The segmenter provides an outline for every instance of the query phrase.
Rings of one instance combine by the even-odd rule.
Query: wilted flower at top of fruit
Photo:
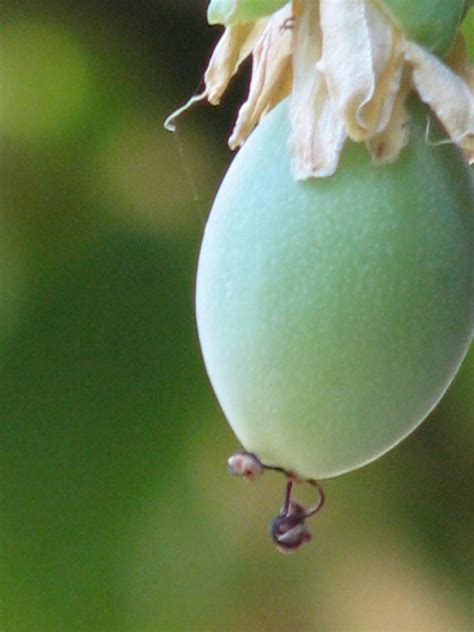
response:
[[[326,177],[335,173],[346,138],[365,143],[375,164],[394,162],[408,141],[409,119],[405,104],[407,95],[413,90],[429,105],[446,130],[449,140],[462,148],[470,162],[474,162],[474,70],[469,64],[463,39],[458,30],[461,18],[470,3],[463,0],[446,0],[443,6],[438,3],[426,6],[425,14],[398,0],[295,0],[285,3],[280,0],[212,0],[208,13],[210,23],[222,23],[227,27],[214,51],[205,75],[205,91],[194,97],[168,121],[198,100],[206,99],[216,106],[243,61],[252,54],[253,66],[248,100],[241,107],[229,144],[233,149],[242,145],[252,130],[268,112],[287,96],[291,96],[289,112],[291,128],[289,142],[294,177],[300,181],[310,177]],[[419,25],[413,16],[403,16],[403,11],[422,16],[425,36],[412,40],[413,32]],[[437,22],[436,38],[429,42],[430,17]],[[434,52],[446,47],[446,41],[451,45],[443,60]]]

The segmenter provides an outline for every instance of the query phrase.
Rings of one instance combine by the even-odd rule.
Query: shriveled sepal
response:
[[[253,129],[260,121],[263,116],[290,94],[292,87],[292,41],[290,29],[286,26],[292,17],[291,6],[288,4],[273,15],[267,22],[264,30],[253,51],[253,62],[252,75],[248,99],[240,109],[235,127],[229,141],[229,146],[233,149],[241,146]]]
[[[213,54],[204,76],[206,89],[205,98],[213,105],[218,105],[230,81],[238,70],[241,64],[252,52],[266,26],[267,20],[260,20],[254,23],[239,24],[226,29]]]
[[[402,80],[400,89],[396,96],[394,101],[390,119],[384,130],[376,134],[366,142],[366,146],[372,158],[373,163],[378,166],[395,162],[403,149],[408,144],[409,138],[409,115],[406,106],[406,101],[411,89],[411,85],[409,77],[409,73],[405,71],[405,76]]]
[[[435,56],[413,42],[406,42],[404,54],[406,61],[411,65],[414,85],[420,97],[434,112],[448,133],[451,140],[462,148],[472,161],[474,152],[474,91],[469,82],[472,81],[472,71],[466,68],[465,76],[455,73],[451,68],[444,64]]]
[[[252,52],[265,29],[268,19],[264,18],[255,22],[250,22],[227,27],[213,52],[204,76],[205,88],[201,94],[193,96],[188,102],[169,116],[165,123],[165,127],[171,131],[175,129],[174,121],[183,113],[189,109],[197,102],[206,100],[213,105],[218,105],[232,78],[237,72],[241,64]]]
[[[401,35],[374,3],[363,0],[353,0],[343,3],[332,0],[320,0],[321,24],[323,35],[322,57],[318,63],[318,69],[324,73],[337,112],[344,122],[349,137],[356,142],[364,141],[385,129],[390,119],[396,95],[400,87],[403,60],[402,56]]]
[[[401,19],[405,11],[412,15],[408,0],[331,0],[295,0],[285,3],[280,0],[214,0],[210,5],[227,27],[212,56],[206,72],[204,92],[194,97],[168,119],[165,125],[171,130],[175,118],[197,101],[207,100],[217,106],[230,81],[244,60],[251,55],[253,59],[251,83],[247,100],[241,108],[229,142],[230,148],[240,147],[260,120],[283,99],[290,94],[290,147],[293,176],[299,180],[315,177],[328,177],[335,173],[346,138],[365,143],[374,163],[380,165],[395,161],[409,140],[409,118],[405,103],[409,92],[417,91],[421,99],[429,105],[447,131],[449,142],[457,143],[464,151],[469,161],[474,162],[474,72],[468,61],[464,43],[459,33],[455,42],[450,34],[450,54],[445,61],[410,39]],[[462,12],[462,2],[452,6],[447,1],[441,4],[454,25]],[[417,4],[414,32],[424,23],[423,13]],[[439,19],[431,6],[427,19]],[[275,10],[270,17],[261,17],[270,10]]]
[[[293,64],[294,82],[290,105],[290,123],[291,133],[289,142],[292,159],[292,168],[295,179],[304,180],[310,177],[328,177],[336,171],[340,154],[346,138],[346,134],[342,120],[337,115],[330,96],[325,78],[316,66],[321,55],[322,37],[319,19],[319,10],[318,3],[299,0],[293,3],[295,14],[295,23],[293,37]]]

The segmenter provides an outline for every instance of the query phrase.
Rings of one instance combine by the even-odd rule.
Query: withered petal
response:
[[[388,123],[401,80],[403,60],[402,53],[402,36],[384,12],[380,10],[374,2],[365,0],[320,0],[321,24],[323,35],[322,56],[317,68],[324,73],[330,93],[339,114],[344,121],[348,135],[356,142],[365,140],[382,131]]]
[[[378,166],[395,162],[403,149],[408,144],[409,136],[409,115],[406,106],[406,99],[412,87],[407,82],[399,91],[395,99],[390,120],[384,130],[366,141],[366,146],[372,158],[373,163]]]
[[[413,81],[420,98],[429,105],[445,128],[452,141],[462,147],[471,157],[474,151],[474,92],[468,81],[473,77],[466,69],[464,76],[457,74],[435,56],[413,42],[406,42],[404,54],[406,60],[412,67]]]
[[[206,88],[204,97],[213,105],[218,105],[231,79],[237,72],[241,64],[251,53],[266,27],[269,20],[264,18],[252,23],[245,23],[233,25],[226,28],[213,53],[204,76]]]
[[[265,28],[268,19],[264,18],[252,23],[238,24],[227,27],[213,52],[204,76],[205,88],[203,92],[190,98],[186,103],[170,115],[164,123],[164,127],[170,131],[175,131],[175,121],[179,116],[192,107],[195,103],[206,100],[213,105],[218,105],[230,81],[238,70],[241,64],[250,54]]]
[[[315,65],[321,54],[321,32],[319,20],[319,8],[317,3],[305,0],[300,0],[297,4],[297,15],[293,33],[293,89],[290,104],[290,137],[289,142],[292,159],[293,176],[298,180],[304,180],[310,177],[326,177],[334,174],[337,168],[340,154],[346,138],[344,124],[335,111],[324,77]]]
[[[364,142],[375,164],[393,163],[409,140],[409,117],[405,104],[408,93],[415,88],[422,100],[429,105],[444,126],[452,142],[456,143],[463,149],[468,160],[474,163],[474,70],[469,62],[463,37],[459,34],[445,62],[415,43],[408,41],[379,0],[291,0],[269,17],[228,25],[212,54],[205,76],[205,90],[194,96],[167,119],[164,126],[173,131],[175,118],[198,101],[207,100],[214,105],[218,104],[230,81],[246,58],[253,55],[252,76],[247,100],[240,109],[229,144],[232,149],[240,147],[261,119],[283,99],[291,94],[289,111],[290,125],[289,146],[291,151],[293,176],[298,180],[332,175],[337,169],[341,152],[347,137],[357,142]],[[284,0],[269,0],[269,7],[281,6]],[[267,11],[262,5],[252,16],[261,15]],[[229,8],[246,8],[236,2]]]
[[[253,62],[252,75],[248,99],[240,109],[235,127],[229,141],[229,146],[233,149],[241,146],[253,129],[271,109],[290,94],[292,85],[291,52],[291,32],[284,26],[292,16],[292,10],[290,2],[273,15],[268,21],[265,29],[253,51]]]

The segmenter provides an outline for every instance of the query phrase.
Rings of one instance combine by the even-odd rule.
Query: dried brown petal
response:
[[[292,16],[291,5],[288,4],[274,14],[268,21],[264,32],[253,50],[253,61],[252,76],[248,99],[240,109],[235,127],[229,141],[229,146],[234,149],[242,145],[255,126],[259,123],[263,116],[290,94],[292,83],[291,56],[291,32],[283,26]]]
[[[408,141],[408,115],[405,105],[407,94],[415,87],[423,101],[430,106],[446,129],[451,141],[462,147],[470,163],[474,161],[474,70],[469,64],[463,37],[458,36],[445,63],[422,47],[407,40],[380,0],[292,0],[270,16],[228,26],[214,51],[205,74],[205,89],[167,119],[165,126],[174,130],[174,119],[198,101],[207,100],[214,105],[218,104],[231,79],[248,56],[253,55],[252,75],[248,98],[240,110],[229,144],[232,149],[239,147],[265,115],[290,94],[290,146],[293,176],[298,180],[331,176],[337,169],[341,152],[347,137],[357,142],[365,142],[375,164],[394,162]],[[244,9],[244,3],[234,2],[228,9]],[[280,0],[272,0],[271,7],[282,6]],[[260,8],[248,16],[262,15]]]
[[[292,156],[292,168],[294,176],[298,181],[313,177],[323,177],[330,176],[336,171],[340,155],[346,136],[343,123],[334,110],[324,77],[316,66],[321,54],[321,31],[319,23],[319,8],[317,3],[306,0],[300,0],[294,4],[297,13],[293,34],[293,88],[290,105],[290,148]]]
[[[469,83],[473,76],[465,73],[466,79],[462,76],[457,74],[435,56],[416,44],[408,41],[405,46],[405,59],[411,64],[413,71],[413,81],[420,97],[425,103],[429,105],[445,128],[452,141],[460,146],[472,157],[474,150],[474,92]]]
[[[213,53],[204,77],[206,88],[205,95],[209,102],[214,105],[218,104],[231,79],[236,73],[240,65],[251,53],[267,24],[268,19],[262,19],[252,23],[237,24],[226,28]]]
[[[458,75],[462,76],[472,90],[474,90],[474,68],[470,63],[464,37],[460,33],[456,39],[451,51],[446,61],[449,67]]]
[[[395,162],[398,158],[403,148],[408,144],[409,136],[409,116],[406,106],[406,99],[410,91],[411,87],[407,80],[400,89],[395,99],[390,120],[384,130],[365,142],[369,152],[375,165],[381,165]]]
[[[401,35],[383,12],[377,8],[376,3],[365,0],[320,0],[320,6],[323,41],[322,57],[318,65],[319,70],[325,75],[330,93],[338,113],[343,120],[348,134],[354,141],[359,142],[370,138],[384,129],[390,119],[395,98],[400,86],[402,70],[402,56]]]
[[[213,105],[218,105],[223,94],[232,78],[238,70],[241,63],[250,55],[266,26],[268,19],[264,18],[252,23],[237,24],[226,28],[213,53],[204,76],[205,84],[205,89],[203,93],[194,96],[184,105],[169,116],[165,123],[165,127],[171,131],[175,129],[174,121],[197,102],[207,100]]]
[[[469,87],[471,94],[474,93],[474,68],[470,63],[465,41],[462,35],[460,33],[456,40],[450,55],[448,59],[448,63],[455,73],[462,77]],[[470,164],[474,164],[474,148],[465,148],[465,154],[467,159]]]

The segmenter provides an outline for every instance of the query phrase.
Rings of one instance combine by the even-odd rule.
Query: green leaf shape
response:
[[[222,24],[226,26],[239,23],[254,21],[258,19],[272,14],[286,4],[288,0],[211,0],[208,8],[207,17],[209,25]]]
[[[472,61],[474,58],[474,11],[468,13],[463,23],[462,28],[462,33],[465,38],[468,56]]]
[[[454,41],[464,14],[472,4],[472,0],[383,0],[383,4],[392,16],[400,25],[408,36],[431,51],[442,56],[448,53]]]

